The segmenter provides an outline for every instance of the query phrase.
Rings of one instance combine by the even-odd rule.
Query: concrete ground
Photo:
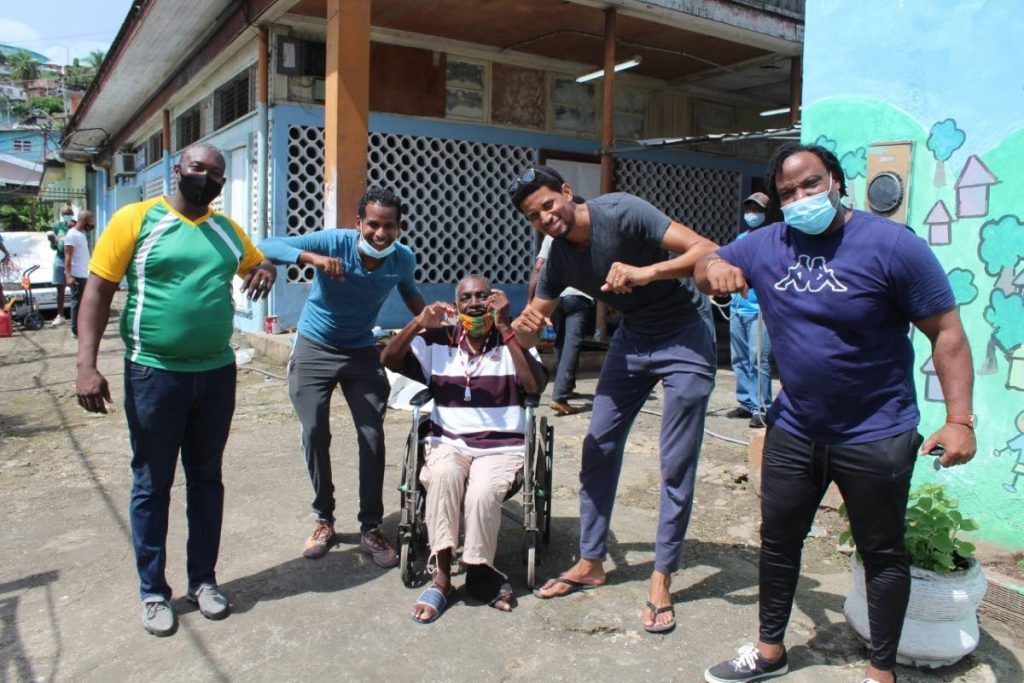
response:
[[[239,373],[238,405],[224,469],[227,498],[218,578],[233,604],[233,614],[221,623],[206,620],[179,596],[185,590],[183,485],[179,477],[172,504],[168,573],[182,625],[175,636],[159,640],[142,631],[128,524],[129,446],[123,411],[121,346],[114,321],[103,342],[100,365],[112,384],[115,412],[104,417],[85,414],[74,400],[74,342],[66,325],[0,341],[0,681],[59,680],[374,680],[401,681],[508,680],[701,680],[702,671],[756,636],[758,500],[743,478],[746,447],[713,437],[705,438],[696,501],[682,570],[673,578],[678,628],[667,636],[643,633],[639,619],[652,566],[658,479],[656,415],[641,414],[629,440],[612,530],[607,587],[551,602],[535,599],[525,590],[518,529],[506,523],[497,564],[511,573],[520,596],[519,608],[507,615],[460,598],[435,625],[413,624],[408,613],[419,591],[404,588],[396,570],[382,571],[357,551],[353,430],[341,398],[333,406],[335,478],[343,543],[318,562],[301,558],[302,544],[314,525],[308,507],[310,489],[298,447],[298,431],[283,381],[248,369],[284,376],[284,367],[261,356]],[[786,680],[809,682],[860,681],[866,651],[845,621],[841,608],[850,583],[848,558],[835,550],[841,523],[835,513],[821,513],[805,553],[805,569],[787,639],[793,671]],[[553,532],[538,574],[551,576],[570,565],[577,547],[576,471],[588,414],[557,419]],[[983,617],[979,649],[955,666],[935,671],[899,668],[900,681],[1021,681],[1024,639]],[[398,462],[410,414],[391,410],[387,419],[386,532],[393,537],[396,521]],[[733,375],[720,371],[707,429],[743,441],[749,436],[745,422],[719,416],[732,406]],[[580,392],[593,392],[592,374],[580,380]]]

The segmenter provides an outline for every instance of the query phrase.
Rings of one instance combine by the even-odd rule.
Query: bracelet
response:
[[[502,338],[503,345],[508,345],[509,341],[514,338],[516,334],[515,330],[512,330]]]
[[[724,259],[719,257],[715,257],[708,261],[705,267],[705,279],[708,275],[708,272],[711,266],[716,263],[724,261]]]

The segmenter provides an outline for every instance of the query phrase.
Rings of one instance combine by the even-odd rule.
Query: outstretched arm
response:
[[[619,293],[630,293],[634,287],[643,286],[653,281],[675,279],[693,276],[695,265],[704,255],[713,251],[718,247],[715,243],[701,236],[683,224],[672,221],[662,239],[661,245],[665,250],[679,255],[669,259],[646,266],[635,266],[619,262],[613,263],[601,290]]]

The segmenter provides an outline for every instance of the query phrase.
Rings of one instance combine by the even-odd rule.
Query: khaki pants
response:
[[[523,456],[498,454],[470,457],[446,443],[426,447],[425,461],[420,474],[420,480],[426,489],[426,523],[432,552],[457,548],[461,522],[466,526],[462,560],[465,564],[485,564],[493,567],[501,518],[501,504],[523,463]]]

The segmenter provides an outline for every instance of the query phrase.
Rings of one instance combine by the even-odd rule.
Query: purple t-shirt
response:
[[[777,222],[718,250],[720,257],[743,270],[749,284],[755,288],[780,372],[782,390],[768,412],[770,423],[805,439],[822,443],[862,443],[883,439],[914,428],[919,420],[913,377],[913,349],[908,335],[909,324],[951,309],[956,305],[948,278],[927,244],[904,225],[856,210],[843,229],[825,236],[808,236]]]

